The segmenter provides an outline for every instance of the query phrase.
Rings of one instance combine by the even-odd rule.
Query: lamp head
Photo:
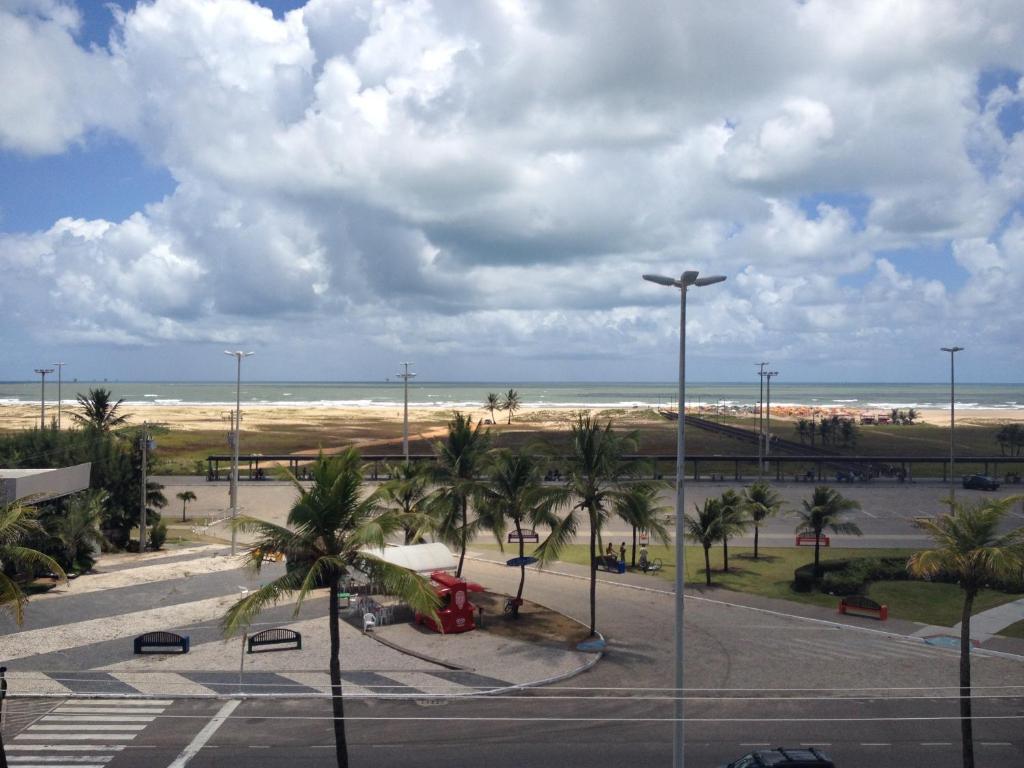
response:
[[[672,278],[660,275],[648,274],[642,274],[643,279],[650,281],[663,286],[676,287],[680,285],[678,281]]]
[[[953,347],[945,347],[941,348],[941,352],[942,351],[953,353],[964,350],[964,347],[955,346]]]
[[[726,276],[717,275],[708,277],[696,279],[693,284],[700,287],[724,281],[726,280]]]

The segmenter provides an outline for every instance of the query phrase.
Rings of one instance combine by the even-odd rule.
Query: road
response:
[[[687,757],[690,765],[718,765],[758,744],[821,744],[843,766],[958,766],[957,653],[886,635],[866,619],[864,631],[726,604],[696,592],[687,600]],[[671,603],[669,595],[600,584],[597,622],[610,641],[607,656],[590,672],[558,685],[511,696],[433,702],[353,699],[346,704],[353,766],[425,765],[549,766],[559,768],[589,763],[668,764],[670,755]],[[188,765],[312,766],[333,764],[330,712],[326,700],[274,698],[227,705],[224,700],[168,698],[148,701],[85,703],[78,700],[9,700],[6,742],[23,765],[45,756],[47,765],[169,766],[204,731],[209,739],[197,748]],[[979,766],[1024,765],[1024,661],[979,653],[974,661]],[[578,618],[587,616],[586,583],[552,574],[529,573],[526,596]],[[469,576],[499,590],[514,587],[515,574],[499,566],[473,561]],[[202,594],[215,593],[218,580],[230,591],[239,573],[204,577]],[[81,651],[83,666],[106,662],[114,647]],[[215,730],[216,716],[226,706],[237,706]],[[137,601],[153,599],[152,586],[140,586]],[[124,735],[107,750],[106,735]],[[117,590],[130,600],[133,589]]]

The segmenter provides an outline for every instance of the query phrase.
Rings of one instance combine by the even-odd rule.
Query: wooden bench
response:
[[[796,536],[795,545],[797,546],[821,544],[821,546],[828,547],[830,546],[830,539],[827,535],[823,535],[820,537],[816,537],[811,534],[800,534]]]
[[[509,544],[522,542],[527,543],[539,543],[539,536],[537,532],[531,529],[521,529],[521,535],[515,531],[508,532],[507,540]]]
[[[294,649],[301,650],[302,646],[301,634],[296,631],[284,628],[274,628],[259,632],[248,638],[248,653],[253,653],[255,647],[261,646],[294,645]],[[288,650],[292,648],[272,648],[268,650]]]
[[[149,632],[134,638],[134,654],[142,654],[146,648],[165,649],[178,647],[181,653],[185,654],[189,652],[190,642],[189,636],[184,636],[169,632]]]
[[[887,605],[881,605],[866,596],[860,595],[853,595],[841,599],[839,606],[839,613],[846,615],[861,615],[879,619],[883,621],[887,619],[888,613],[888,609]]]

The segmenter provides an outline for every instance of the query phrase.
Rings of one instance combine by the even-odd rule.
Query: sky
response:
[[[0,380],[31,380],[35,368],[63,360],[65,379],[218,380],[235,376],[225,349],[253,350],[244,375],[257,380],[382,380],[410,359],[424,380],[672,381],[677,371],[679,292],[641,280],[642,273],[724,275],[726,282],[688,291],[687,376],[706,381],[756,380],[754,363],[765,360],[788,381],[944,381],[950,365],[942,346],[959,345],[957,379],[978,382],[1024,382],[1024,5],[1017,0],[705,1],[688,2],[388,0],[147,0],[0,0]]]

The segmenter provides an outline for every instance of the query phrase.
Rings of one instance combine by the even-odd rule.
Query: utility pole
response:
[[[770,440],[771,436],[770,429],[770,382],[772,377],[778,375],[778,371],[767,371],[763,374],[767,380],[766,389],[766,420],[765,437],[764,460],[765,465],[767,465],[767,461],[770,450]]]
[[[233,425],[232,443],[233,451],[230,490],[231,524],[231,555],[235,556],[237,540],[235,522],[237,516],[238,504],[237,496],[238,490],[239,458],[240,412],[240,381],[241,361],[246,357],[253,355],[253,352],[237,351],[225,351],[224,353],[235,358],[237,363],[236,370],[236,406]]]
[[[759,368],[759,396],[757,413],[758,417],[758,470],[759,480],[762,478],[764,465],[763,456],[763,436],[764,432],[763,415],[764,383],[764,377],[765,367],[769,363],[765,361],[756,364]]]
[[[404,371],[396,375],[404,380],[404,399],[403,422],[403,454],[405,463],[409,463],[409,440],[408,417],[408,392],[409,380],[415,377],[416,373],[409,373],[409,366],[414,363],[408,362],[403,362]]]
[[[954,361],[955,353],[965,349],[958,346],[940,348],[941,350],[950,354],[950,475],[949,479],[950,485],[950,498],[952,501],[955,497],[954,462],[955,458],[954,447],[955,411],[955,372]]]
[[[141,491],[140,514],[140,530],[139,553],[143,553],[145,549],[147,521],[147,473],[148,451],[148,422],[144,422],[140,439],[141,455]]]
[[[67,364],[64,362],[59,362],[52,364],[57,368],[58,376],[58,399],[57,403],[58,409],[58,414],[57,425],[59,431],[61,428],[62,404],[62,367]]]
[[[46,375],[53,372],[53,369],[39,368],[41,369],[34,369],[36,373],[41,375],[41,413],[40,430],[45,429],[45,379]]]

